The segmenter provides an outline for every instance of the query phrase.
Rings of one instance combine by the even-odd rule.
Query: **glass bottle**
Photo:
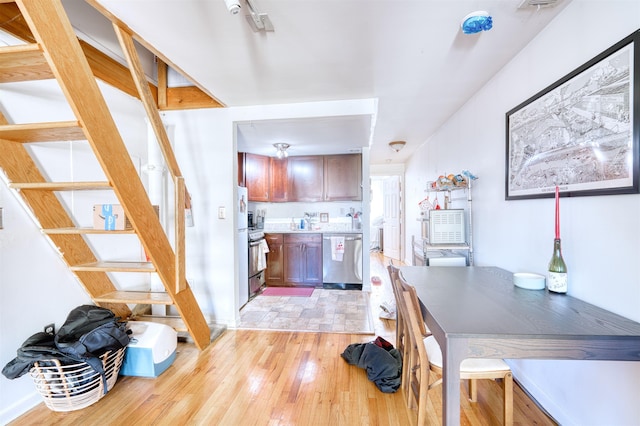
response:
[[[561,240],[557,237],[554,241],[554,247],[553,254],[548,266],[548,272],[547,287],[549,291],[557,293],[567,293],[568,282],[567,267],[563,259],[561,251]]]

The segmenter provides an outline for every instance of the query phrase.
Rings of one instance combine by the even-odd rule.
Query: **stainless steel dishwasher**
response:
[[[346,233],[325,233],[323,236],[323,288],[362,290],[362,234]],[[335,243],[339,243],[342,242],[344,247],[343,253],[336,249]],[[335,256],[341,254],[343,256]]]

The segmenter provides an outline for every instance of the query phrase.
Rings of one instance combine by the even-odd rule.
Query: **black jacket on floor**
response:
[[[349,364],[357,366],[366,370],[368,379],[374,383],[380,391],[387,393],[393,393],[397,391],[401,385],[402,359],[400,352],[396,348],[385,349],[372,342],[368,343],[354,344],[349,345],[341,355]]]

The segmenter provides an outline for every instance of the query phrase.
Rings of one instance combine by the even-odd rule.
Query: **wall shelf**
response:
[[[436,181],[428,183],[425,193],[436,193],[436,198],[438,193],[446,193],[446,207],[451,208],[453,203],[465,203],[462,208],[465,212],[465,243],[455,244],[434,244],[430,243],[428,211],[422,212],[427,214],[417,219],[421,221],[424,245],[423,249],[425,260],[425,264],[429,266],[429,258],[441,257],[443,253],[452,257],[457,256],[465,256],[467,266],[473,266],[474,262],[473,237],[473,223],[472,194],[471,190],[472,186],[472,181],[476,179],[473,175],[467,175],[458,185],[450,184],[443,184]],[[464,192],[464,197],[453,197],[452,193],[461,193]]]

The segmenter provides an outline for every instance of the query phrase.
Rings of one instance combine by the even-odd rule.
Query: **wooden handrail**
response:
[[[179,176],[174,179],[174,185],[176,190],[175,203],[175,251],[176,289],[176,293],[179,293],[187,288],[185,261],[185,210],[186,190],[183,176]]]
[[[117,25],[115,23],[113,26],[132,74],[134,78],[134,82],[140,94],[140,97],[157,139],[161,150],[173,179],[182,175],[166,132],[159,113],[147,84],[145,74],[134,44],[132,36]]]
[[[179,293],[187,288],[185,272],[185,209],[191,209],[191,199],[187,189],[176,158],[158,110],[148,86],[142,65],[134,45],[132,36],[114,22],[113,26],[132,74],[134,82],[139,92],[142,102],[155,134],[160,148],[174,183],[175,199],[175,292]]]

